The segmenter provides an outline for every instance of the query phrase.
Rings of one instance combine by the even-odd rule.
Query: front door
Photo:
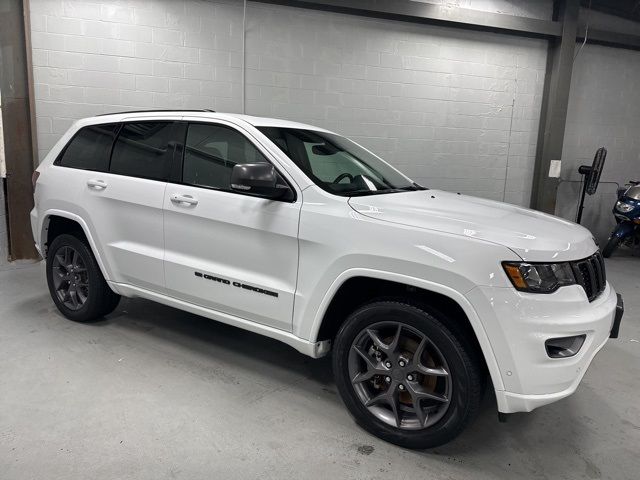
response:
[[[230,177],[233,166],[240,163],[268,162],[266,156],[249,138],[232,126],[216,123],[190,123],[187,129],[180,179],[180,183],[169,183],[165,193],[164,203],[165,275],[168,294],[180,299],[221,312],[284,330],[291,331],[294,296],[297,281],[299,201],[275,201],[242,194],[230,190]]]

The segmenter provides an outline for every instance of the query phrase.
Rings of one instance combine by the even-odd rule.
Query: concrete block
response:
[[[135,89],[139,91],[156,92],[169,92],[169,79],[155,76],[151,76],[135,75]]]
[[[146,75],[153,75],[153,61],[147,59],[131,58],[119,58],[117,64],[118,62],[117,70],[122,73],[126,73]]]
[[[83,55],[80,53],[71,53],[55,51],[48,51],[48,65],[52,67],[61,68],[65,68],[78,69],[83,68],[84,64],[83,59]],[[47,51],[45,50],[37,50],[40,51]]]
[[[46,19],[46,31],[50,33],[56,33],[68,35],[82,35],[82,22],[77,19],[64,18],[60,17],[48,16]]]
[[[169,92],[175,94],[200,95],[200,83],[198,80],[190,79],[169,79]]]

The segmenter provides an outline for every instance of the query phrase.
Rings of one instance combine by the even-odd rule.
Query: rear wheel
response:
[[[618,237],[614,235],[612,235],[609,239],[604,249],[603,250],[603,255],[605,258],[609,258],[619,245],[621,239]]]
[[[458,435],[475,416],[479,408],[483,389],[483,369],[475,351],[462,335],[457,335],[445,326],[445,320],[411,305],[395,302],[386,301],[372,303],[359,309],[348,318],[337,335],[333,359],[334,373],[338,389],[347,407],[358,423],[371,433],[385,440],[409,448],[430,448],[446,443]]]
[[[84,239],[70,234],[62,234],[55,238],[51,243],[48,250],[46,266],[47,281],[51,296],[59,311],[68,318],[75,321],[84,322],[97,319],[112,312],[119,302],[120,296],[113,292],[106,282],[89,247]]]

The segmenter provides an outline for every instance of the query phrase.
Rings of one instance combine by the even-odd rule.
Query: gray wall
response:
[[[546,56],[546,41],[487,34],[249,3],[247,19],[246,62],[246,113],[299,120],[325,127],[356,138],[425,185],[528,205]],[[219,111],[240,112],[242,91],[242,2],[184,0],[110,1],[95,3],[54,0],[31,0],[32,36],[39,148],[41,158],[75,119],[99,113],[134,108],[212,108]],[[551,2],[460,0],[459,6],[546,18],[550,16]]]
[[[571,220],[575,219],[580,191],[580,176],[576,169],[583,164],[591,165],[596,150],[601,146],[607,147],[608,153],[601,182],[616,182],[622,186],[629,180],[640,180],[640,97],[637,86],[640,75],[640,52],[586,44],[575,59],[563,152],[562,179],[558,193],[557,214]],[[616,200],[616,184],[602,183],[594,196],[587,196],[582,223],[592,231],[602,245],[616,224],[611,211]],[[635,22],[581,8],[580,17],[582,23],[588,22],[592,28],[606,29],[633,34],[640,34],[640,25]]]
[[[586,45],[576,59],[573,73],[566,131],[563,152],[562,180],[581,180],[576,168],[582,164],[591,164],[597,147],[607,147],[608,153],[601,180],[623,184],[629,180],[640,180],[640,92],[637,87],[640,76],[640,52],[593,45]],[[604,183],[599,186],[596,195],[587,198],[583,223],[594,233],[601,243],[606,240],[615,223],[611,210],[616,199],[616,185]],[[579,192],[579,183],[561,183],[559,190],[557,214],[573,220],[575,215]]]
[[[0,270],[8,264],[8,249],[7,226],[7,221],[4,192],[4,188],[2,184],[2,180],[0,177]],[[0,141],[2,141],[1,137]]]
[[[3,165],[0,165],[0,270],[8,264],[8,248],[7,225],[7,215],[3,180],[4,170]],[[1,95],[0,96],[0,159],[4,158],[4,139],[2,125],[2,117],[1,110],[2,106]]]

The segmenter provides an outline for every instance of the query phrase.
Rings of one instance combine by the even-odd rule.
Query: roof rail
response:
[[[144,113],[167,112],[204,112],[215,113],[215,110],[209,109],[149,109],[147,110],[133,110],[117,112],[112,112],[100,114],[95,116],[101,116],[121,114],[134,113]]]

